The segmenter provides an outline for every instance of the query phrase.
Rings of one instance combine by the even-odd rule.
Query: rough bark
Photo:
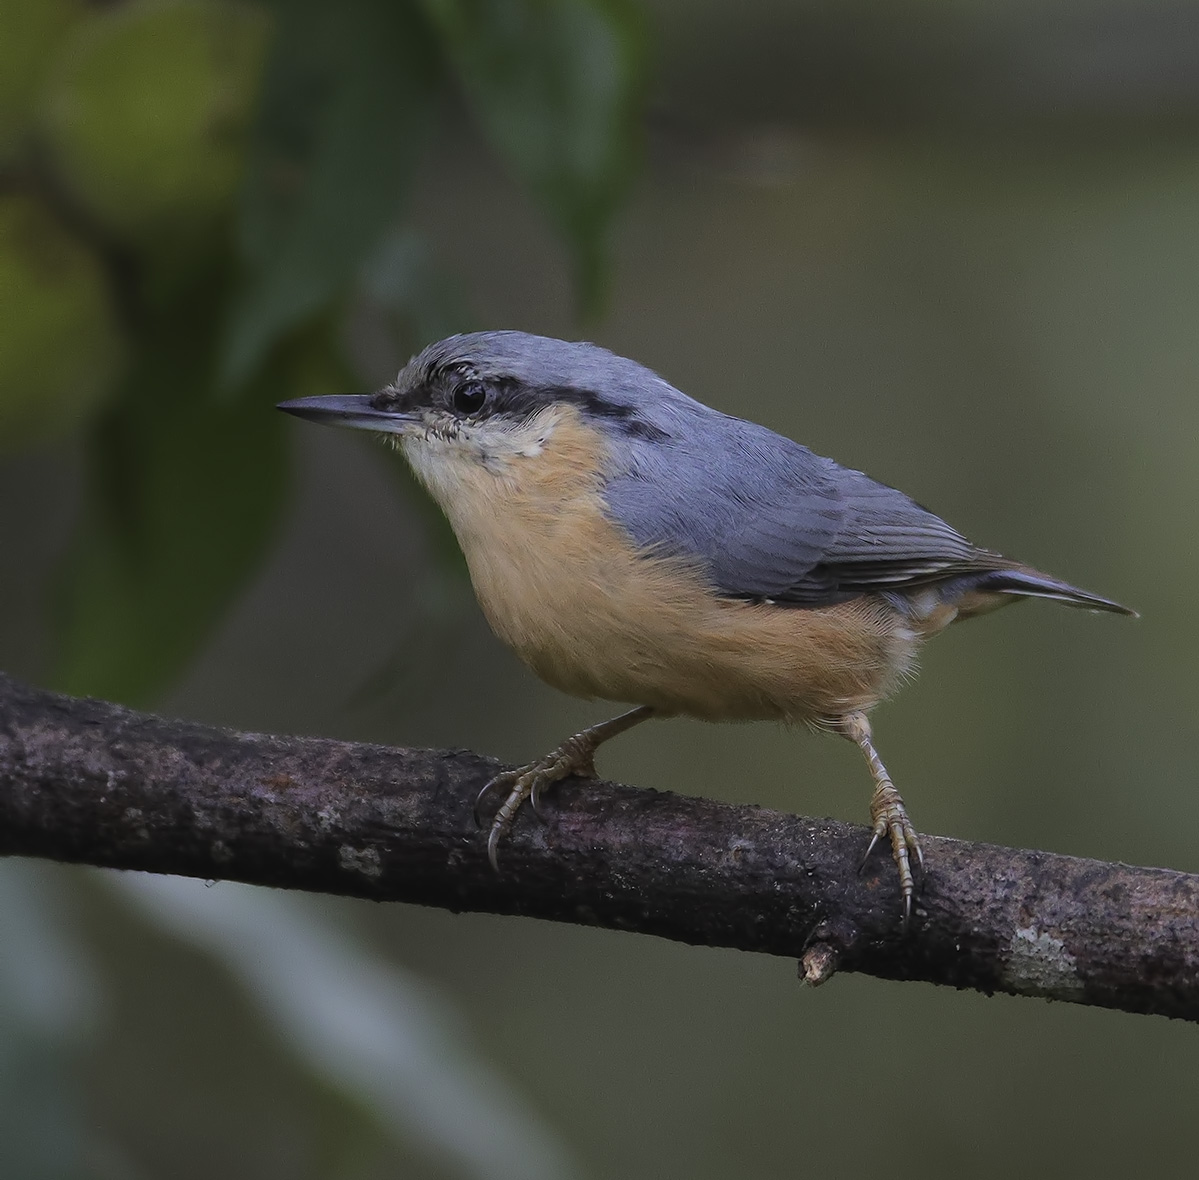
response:
[[[878,855],[858,874],[867,831],[857,826],[601,782],[566,781],[550,796],[548,825],[524,813],[502,850],[501,874],[493,873],[471,814],[474,796],[499,766],[471,752],[398,749],[328,740],[235,733],[30,689],[0,674],[0,853],[91,864],[505,914],[517,914],[653,934],[693,944],[734,947],[800,959],[802,976],[815,985],[839,969],[1199,1020],[1199,876],[924,836],[927,862],[911,927],[902,932],[896,874],[888,856]]]

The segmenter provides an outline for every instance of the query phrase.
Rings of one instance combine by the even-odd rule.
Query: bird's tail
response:
[[[1048,599],[1081,609],[1115,613],[1138,618],[1137,612],[1117,602],[1089,592],[1029,567],[1019,566],[990,571],[973,582],[974,589],[1015,596]]]

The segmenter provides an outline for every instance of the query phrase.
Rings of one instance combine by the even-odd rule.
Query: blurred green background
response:
[[[1140,609],[1137,623],[1030,604],[951,632],[927,648],[922,677],[875,717],[879,745],[922,831],[1199,871],[1194,755],[1199,626],[1188,604],[1199,566],[1199,6],[1186,2],[926,3],[632,0],[0,1],[0,668],[29,681],[240,728],[475,749],[521,761],[608,712],[538,684],[486,630],[444,526],[391,456],[366,439],[284,420],[274,400],[380,385],[424,342],[453,330],[499,326],[595,340],[646,363],[701,400],[758,420],[906,490],[975,538]],[[1192,1167],[1199,1030],[1156,1019],[842,976],[816,993],[799,988],[793,963],[585,929],[9,862],[0,873],[0,1176],[48,1178],[771,1177],[884,1168],[891,1177],[1158,1174]],[[863,821],[869,780],[849,745],[773,728],[672,722],[641,728],[604,751],[601,771],[633,782]]]

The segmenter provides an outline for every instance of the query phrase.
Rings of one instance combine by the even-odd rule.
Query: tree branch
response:
[[[325,740],[239,734],[30,689],[0,674],[0,853],[422,904],[450,909],[526,915],[799,958],[805,979],[820,984],[837,969],[1199,1020],[1199,876],[924,836],[928,864],[909,934],[902,934],[896,875],[889,857],[879,854],[859,876],[865,828],[602,782],[565,782],[553,796],[548,826],[522,814],[502,852],[501,875],[493,874],[472,818],[473,798],[498,765],[469,752],[398,749]]]

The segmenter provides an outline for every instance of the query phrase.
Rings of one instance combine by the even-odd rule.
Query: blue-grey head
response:
[[[673,519],[674,505],[697,505],[696,493],[712,491],[729,448],[728,432],[745,428],[784,442],[764,429],[724,415],[690,398],[644,366],[595,345],[507,331],[452,336],[430,345],[406,364],[391,384],[370,395],[301,398],[280,407],[307,419],[380,433],[395,443],[460,533],[478,519],[468,502],[487,497],[489,484],[536,475],[538,465],[566,472],[564,463],[546,464],[560,454],[567,438],[574,439],[571,466],[579,481],[600,486],[611,515],[639,542],[659,544],[662,521]],[[588,450],[580,463],[579,444]]]
[[[397,436],[416,443],[404,448],[411,458],[422,441],[455,442],[473,451],[500,456],[523,444],[562,407],[572,407],[591,424],[616,437],[664,438],[679,410],[711,413],[641,365],[590,343],[565,341],[513,331],[493,331],[452,336],[427,347],[401,370],[394,382],[374,394],[306,398],[280,404],[280,408],[309,419]]]

